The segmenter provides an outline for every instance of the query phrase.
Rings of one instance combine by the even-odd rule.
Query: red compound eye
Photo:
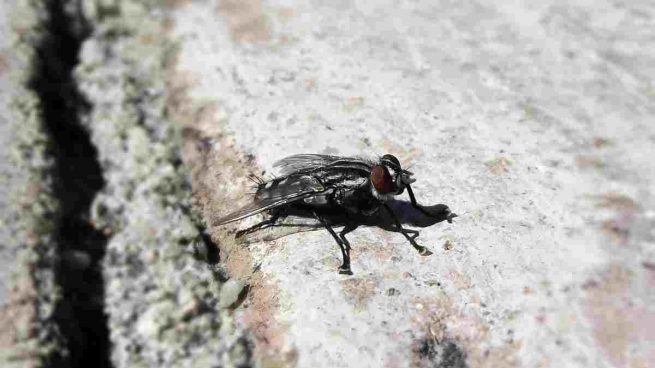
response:
[[[386,167],[380,165],[376,165],[372,167],[370,179],[373,185],[376,190],[380,193],[389,193],[395,190],[391,176]]]

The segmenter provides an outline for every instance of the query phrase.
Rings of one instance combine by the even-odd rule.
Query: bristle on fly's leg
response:
[[[260,185],[264,183],[264,180],[261,178],[263,177],[258,176],[255,174],[249,174],[247,178],[257,185]]]

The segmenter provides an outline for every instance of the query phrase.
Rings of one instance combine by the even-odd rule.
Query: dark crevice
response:
[[[447,340],[439,342],[432,338],[426,338],[419,341],[415,349],[415,351],[420,359],[422,366],[438,368],[467,368],[466,357],[465,351],[458,346],[455,342]]]
[[[212,266],[217,265],[220,261],[220,251],[218,245],[212,240],[210,235],[205,232],[204,229],[201,229],[200,232],[203,245],[206,250],[206,257],[205,257],[207,264]]]
[[[232,309],[236,309],[238,308],[243,304],[247,297],[250,291],[250,285],[246,285],[241,291],[238,296],[236,301],[231,305],[228,307]]]
[[[103,232],[93,226],[89,218],[90,208],[94,198],[104,185],[103,174],[97,158],[97,152],[91,141],[88,133],[80,123],[80,118],[90,107],[77,88],[73,74],[82,42],[90,33],[90,28],[76,11],[79,7],[79,1],[50,0],[46,2],[47,16],[44,26],[47,34],[38,45],[35,72],[30,87],[38,96],[41,103],[44,128],[50,139],[51,154],[55,162],[53,173],[53,190],[60,204],[55,234],[57,261],[55,268],[55,282],[62,294],[55,307],[54,319],[64,345],[45,358],[44,365],[50,367],[110,367],[110,346],[106,315],[104,311],[104,285],[101,263],[104,256],[107,239]]]

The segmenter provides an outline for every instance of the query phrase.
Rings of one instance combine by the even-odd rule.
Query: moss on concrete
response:
[[[51,148],[43,126],[42,107],[37,95],[30,88],[38,56],[34,48],[45,36],[44,24],[47,18],[43,2],[34,0],[20,0],[16,5],[11,16],[11,49],[16,65],[10,69],[11,96],[9,110],[12,136],[9,157],[16,173],[13,184],[15,189],[11,194],[7,226],[13,235],[7,245],[17,251],[11,292],[8,304],[0,310],[0,317],[3,321],[3,340],[0,365],[4,367],[17,366],[42,366],[53,350],[62,349],[62,340],[53,321],[54,306],[60,295],[53,282],[55,259],[52,232],[56,225],[59,204],[52,191],[52,175],[53,162],[47,153]]]
[[[178,127],[167,117],[166,65],[175,51],[175,44],[165,38],[165,3],[158,1],[81,1],[80,15],[74,21],[89,23],[94,34],[84,43],[75,79],[92,108],[82,118],[98,151],[107,187],[97,196],[92,209],[92,223],[110,237],[104,264],[106,287],[105,307],[109,317],[113,363],[117,366],[247,366],[251,364],[251,346],[244,332],[238,329],[219,297],[226,275],[222,267],[197,259],[218,251],[203,233],[203,225],[191,209],[190,187],[179,154],[181,141]],[[60,205],[53,193],[51,146],[43,126],[42,107],[37,95],[29,89],[37,57],[36,46],[47,35],[44,27],[48,14],[40,0],[20,0],[13,16],[12,49],[20,65],[9,70],[15,89],[10,110],[16,136],[10,149],[13,162],[24,176],[12,203],[13,222],[7,224],[15,234],[13,247],[20,249],[11,303],[2,309],[1,317],[12,324],[10,333],[1,345],[0,366],[39,366],[45,364],[53,351],[63,352],[65,344],[52,319],[59,292],[54,283],[55,248],[53,237]],[[77,8],[69,6],[66,11],[75,12]]]
[[[242,366],[250,364],[249,343],[235,326],[229,313],[220,307],[219,294],[225,276],[219,266],[212,266],[193,257],[197,250],[214,246],[202,236],[202,225],[192,213],[191,192],[179,155],[180,137],[178,127],[166,116],[166,65],[176,46],[165,37],[165,11],[153,2],[104,2],[84,1],[83,11],[94,26],[93,35],[84,43],[76,75],[81,91],[93,107],[85,118],[85,123],[98,150],[107,185],[96,199],[93,210],[93,222],[111,236],[105,257],[106,303],[113,347],[112,360],[117,367],[162,366]]]

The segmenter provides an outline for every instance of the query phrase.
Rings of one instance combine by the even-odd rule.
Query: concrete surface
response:
[[[8,280],[15,264],[12,260],[16,259],[15,250],[8,245],[11,237],[7,224],[10,211],[6,210],[10,204],[11,191],[15,186],[13,178],[16,174],[10,162],[9,142],[13,139],[10,125],[11,119],[9,107],[12,91],[12,87],[9,77],[9,72],[11,60],[10,43],[10,37],[1,37],[0,42],[0,146],[0,170],[1,174],[0,191],[0,208],[5,209],[1,211],[0,230],[0,265],[0,305],[4,305],[7,301]],[[0,3],[0,34],[6,35],[10,33],[10,10],[14,5],[13,1]]]
[[[0,251],[0,357],[0,364],[4,367],[31,367],[40,365],[41,358],[57,347],[56,332],[50,318],[57,297],[53,286],[52,215],[58,204],[52,197],[49,172],[52,162],[47,155],[47,140],[41,126],[38,97],[29,88],[35,54],[34,46],[43,36],[41,12],[42,4],[11,0],[0,4],[0,120]]]
[[[0,170],[17,174],[3,183],[1,195],[3,218],[10,218],[1,235],[3,261],[12,266],[3,268],[2,281],[9,293],[3,297],[0,307],[0,367],[69,366],[66,356],[73,353],[88,361],[102,360],[105,355],[115,367],[162,366],[208,366],[241,367],[250,365],[251,350],[247,332],[235,325],[228,305],[221,304],[222,287],[227,278],[215,246],[203,232],[202,222],[190,210],[190,188],[179,156],[180,140],[178,127],[167,118],[166,69],[174,44],[166,39],[164,9],[158,2],[60,1],[64,29],[87,21],[93,32],[83,45],[73,83],[89,102],[80,117],[98,153],[107,187],[97,195],[91,213],[79,214],[95,229],[110,238],[102,267],[106,282],[103,300],[92,300],[106,308],[112,351],[98,351],[93,330],[86,334],[88,351],[74,351],[76,336],[65,335],[71,324],[85,324],[86,331],[103,322],[55,316],[64,294],[53,271],[61,260],[89,264],[83,250],[74,254],[58,254],[57,236],[61,214],[53,190],[53,163],[52,152],[53,138],[47,134],[42,102],[33,89],[33,79],[38,78],[37,61],[53,62],[37,52],[46,36],[56,45],[59,41],[46,25],[54,17],[44,1],[20,0],[2,9],[2,16],[11,17],[6,36],[10,47],[9,67],[1,77],[3,143]],[[53,56],[55,69],[64,62]],[[86,247],[98,247],[92,241]],[[79,144],[72,139],[65,144]]]
[[[111,362],[116,367],[242,367],[250,365],[250,348],[246,333],[235,324],[227,305],[221,308],[222,286],[227,277],[215,260],[206,257],[216,246],[202,234],[202,222],[191,213],[191,199],[186,168],[181,165],[179,154],[181,140],[179,127],[170,120],[166,102],[170,97],[166,90],[167,69],[174,45],[166,37],[165,14],[160,6],[149,6],[148,2],[105,3],[88,1],[84,3],[84,14],[94,27],[93,34],[84,42],[75,75],[80,89],[92,108],[82,119],[98,152],[98,159],[102,167],[105,186],[95,199],[91,214],[95,226],[109,236],[104,262],[105,303],[111,342]]]
[[[95,146],[106,184],[93,203],[89,224],[109,238],[103,268],[106,310],[112,348],[108,353],[114,366],[401,367],[648,367],[655,359],[655,200],[652,193],[655,186],[655,5],[648,1],[447,1],[141,0],[62,0],[73,22],[87,21],[92,31],[81,47],[74,83],[90,104],[81,119]],[[48,14],[41,0],[14,0],[0,4],[0,37],[0,311],[0,366],[43,366],[53,354],[67,353],[66,339],[52,318],[59,295],[53,268],[58,257],[53,239],[60,204],[52,193],[50,138],[44,134],[41,102],[29,87],[36,47],[47,32],[42,25]],[[301,152],[370,156],[393,153],[416,174],[415,192],[422,204],[444,203],[460,215],[452,225],[444,222],[422,229],[418,240],[434,253],[422,258],[399,234],[362,226],[350,235],[353,276],[337,275],[340,253],[328,233],[300,227],[269,228],[236,242],[233,232],[256,222],[260,217],[220,228],[213,221],[248,199],[248,173],[273,175],[272,163],[285,156]]]
[[[655,8],[651,2],[569,1],[463,1],[225,1],[185,2],[174,11],[174,33],[182,42],[176,71],[187,80],[187,95],[199,105],[212,106],[194,126],[206,146],[196,151],[196,190],[208,222],[235,207],[230,201],[249,190],[236,169],[271,172],[273,162],[288,155],[305,152],[344,155],[394,153],[417,174],[416,193],[423,204],[445,203],[461,216],[452,225],[443,223],[422,230],[420,241],[435,253],[421,258],[400,235],[375,229],[358,230],[351,236],[354,277],[336,275],[339,251],[327,232],[309,232],[249,244],[247,254],[230,241],[231,231],[213,227],[233,273],[251,281],[250,296],[236,314],[256,335],[256,355],[261,366],[285,365],[302,367],[511,366],[645,367],[655,360],[654,255],[655,103]],[[251,262],[260,270],[250,277],[242,262]]]

